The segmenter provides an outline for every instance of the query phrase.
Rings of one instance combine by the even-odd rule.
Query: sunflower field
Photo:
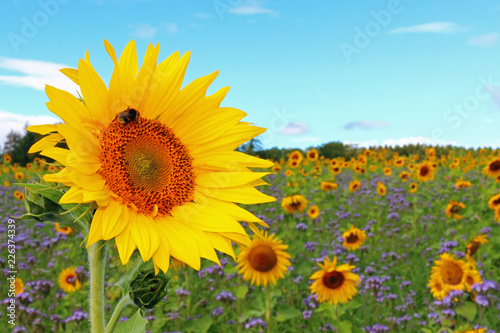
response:
[[[439,156],[430,146],[424,155],[401,156],[381,148],[366,150],[351,160],[323,158],[315,149],[291,152],[285,160],[273,161],[272,173],[263,178],[268,185],[258,187],[263,193],[278,199],[274,202],[242,206],[270,227],[254,229],[252,242],[247,246],[236,246],[234,256],[219,253],[220,265],[204,259],[198,271],[172,257],[167,274],[166,293],[154,307],[145,306],[141,317],[132,306],[124,308],[117,322],[141,321],[140,326],[149,332],[459,332],[500,332],[500,326],[500,151],[487,149],[449,152]],[[0,179],[2,198],[2,239],[0,265],[6,277],[0,281],[0,292],[4,300],[0,318],[6,322],[9,284],[15,284],[17,315],[16,332],[88,332],[89,274],[84,237],[69,225],[12,218],[26,214],[24,183],[59,172],[61,167],[39,158],[23,167],[12,162],[9,155],[3,155]],[[113,238],[108,245],[104,293],[106,312],[120,301],[120,279],[136,261],[142,261],[138,250],[123,266]],[[15,257],[16,279],[9,282],[11,258],[8,243],[10,225],[15,225]],[[57,216],[46,216],[46,220],[58,221]],[[121,332],[119,323],[115,332]]]

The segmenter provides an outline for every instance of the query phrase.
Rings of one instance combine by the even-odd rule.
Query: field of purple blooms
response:
[[[260,190],[277,198],[276,202],[245,207],[268,224],[270,233],[274,233],[287,245],[292,264],[284,278],[265,290],[243,280],[232,258],[221,254],[221,267],[205,260],[199,272],[187,267],[171,268],[167,299],[153,309],[146,311],[148,332],[265,332],[269,323],[265,322],[266,293],[271,294],[272,332],[500,332],[500,227],[488,205],[488,199],[497,192],[494,182],[479,171],[468,171],[465,177],[473,186],[458,189],[454,184],[462,175],[443,167],[438,169],[433,181],[419,183],[417,192],[411,193],[396,171],[386,176],[381,169],[361,175],[347,168],[334,178],[326,166],[315,178],[298,173],[286,176],[284,169],[266,178],[270,185]],[[15,220],[15,269],[8,266],[7,231],[10,217],[25,214],[24,202],[15,198],[14,191],[23,189],[10,185],[1,187],[0,263],[3,273],[0,282],[0,313],[1,327],[8,327],[7,307],[10,303],[8,278],[13,270],[23,282],[23,290],[15,296],[16,324],[12,332],[88,332],[88,304],[87,257],[82,236],[77,233],[68,234],[56,231],[54,224]],[[474,257],[483,283],[473,285],[471,291],[455,290],[441,300],[434,298],[428,285],[432,268],[443,252],[465,259],[469,241],[482,234],[489,242],[481,244]],[[361,277],[358,292],[350,302],[334,307],[317,301],[310,293],[310,278],[326,255],[357,267],[352,271]],[[111,309],[120,297],[120,289],[114,284],[126,270],[122,265],[111,242],[106,273],[106,304]],[[281,206],[282,198],[299,193],[320,210],[319,217],[313,218],[307,213],[287,214]],[[58,277],[62,270],[74,266],[83,287],[75,292],[65,293],[59,286]],[[343,246],[343,234],[352,225],[366,232],[367,238],[359,249],[351,252]],[[451,200],[464,203],[465,207],[460,213],[461,219],[450,218],[444,212]],[[338,189],[327,191],[321,190],[321,181],[334,179]],[[348,188],[353,179],[359,179],[362,187],[352,192]],[[376,193],[379,182],[387,189],[383,196]],[[135,310],[126,308],[122,321],[133,315]],[[135,252],[131,262],[140,256]]]

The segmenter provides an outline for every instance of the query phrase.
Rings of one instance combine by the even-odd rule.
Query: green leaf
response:
[[[278,307],[276,320],[279,322],[286,321],[286,320],[294,318],[301,315],[300,311],[294,307],[289,305],[283,305],[279,307]]]
[[[163,330],[163,326],[169,321],[169,319],[165,317],[163,318],[159,318],[155,319],[151,327],[151,331],[154,332],[160,332]]]
[[[241,323],[245,322],[248,318],[253,317],[258,317],[262,316],[265,312],[265,310],[248,310],[241,314],[240,318],[238,320],[239,323]]]
[[[135,314],[134,316],[123,322],[118,323],[116,327],[113,332],[114,333],[142,333],[146,331],[146,326],[148,322],[148,320],[144,319],[141,315],[139,309]]]
[[[183,330],[190,332],[202,333],[206,333],[210,327],[212,323],[212,318],[208,315],[204,315],[199,318],[191,321],[186,321],[183,327]]]
[[[247,285],[245,284],[243,284],[238,287],[236,291],[236,297],[239,299],[243,299],[245,298],[247,294],[249,289]]]
[[[348,321],[343,321],[339,323],[339,332],[346,333],[351,333],[352,331],[352,323]]]
[[[465,303],[461,305],[456,308],[456,313],[466,318],[469,322],[473,322],[473,321],[477,314],[477,306],[474,302],[466,301]]]

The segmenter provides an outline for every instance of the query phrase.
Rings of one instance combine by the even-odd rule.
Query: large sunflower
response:
[[[332,262],[327,256],[322,263],[317,264],[322,268],[320,270],[311,275],[310,280],[315,280],[310,287],[312,295],[316,295],[319,302],[326,302],[337,305],[339,302],[344,304],[351,300],[357,292],[356,284],[359,284],[360,277],[350,271],[356,267],[348,264],[344,264],[337,267],[337,259],[335,256]]]
[[[61,289],[63,289],[65,292],[70,293],[75,292],[81,288],[81,283],[78,279],[77,275],[75,272],[76,267],[68,267],[70,268],[63,269],[59,275],[58,278],[58,283]]]
[[[135,41],[129,42],[118,61],[113,47],[105,40],[105,46],[115,66],[108,89],[91,65],[88,54],[79,60],[78,69],[63,69],[63,73],[80,85],[83,101],[64,91],[47,85],[46,90],[49,99],[48,108],[63,119],[64,124],[31,126],[30,131],[48,135],[33,146],[29,152],[38,152],[56,160],[65,166],[61,173],[45,175],[44,180],[63,183],[71,188],[61,198],[60,203],[90,203],[95,201],[98,207],[92,220],[87,247],[100,240],[114,239],[122,262],[126,264],[137,247],[144,262],[152,258],[156,271],[168,271],[170,255],[196,269],[200,269],[200,257],[219,263],[215,249],[235,257],[231,242],[250,245],[251,241],[239,221],[264,224],[261,220],[233,203],[252,204],[276,200],[256,190],[255,186],[265,184],[260,178],[268,173],[251,171],[249,167],[267,168],[273,166],[272,162],[249,156],[233,150],[243,143],[266,130],[240,121],[246,114],[236,108],[218,107],[230,88],[223,88],[212,95],[205,96],[208,88],[219,72],[199,78],[179,91],[190,56],[189,51],[180,58],[178,51],[157,65],[159,46],[149,45],[140,70],[137,59]],[[59,141],[65,141],[70,149],[54,147]]]
[[[243,248],[237,257],[239,272],[246,281],[251,280],[251,284],[267,286],[269,284],[276,284],[277,280],[283,278],[288,269],[287,267],[292,266],[289,260],[290,256],[285,250],[289,247],[285,245],[273,234],[269,235],[265,231],[262,237],[254,236],[251,246]]]

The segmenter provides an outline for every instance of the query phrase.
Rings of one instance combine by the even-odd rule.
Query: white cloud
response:
[[[157,28],[146,23],[141,23],[136,26],[135,32],[134,30],[133,35],[139,38],[145,39],[149,39],[155,36],[158,30]]]
[[[489,123],[493,123],[494,121],[495,120],[491,119],[485,118],[487,119],[483,119],[484,122]]]
[[[167,34],[171,35],[175,35],[178,31],[178,28],[176,24],[171,22],[169,22],[164,24]]]
[[[343,143],[350,144],[355,144],[360,147],[381,146],[402,146],[411,144],[432,145],[456,145],[455,141],[434,140],[430,138],[424,137],[418,136],[420,137],[412,137],[396,139],[389,139],[385,140],[380,143],[376,140],[365,141],[359,142],[354,142],[346,141]]]
[[[486,34],[474,37],[468,40],[467,44],[469,45],[485,47],[490,47],[495,45],[498,44],[499,40],[499,34],[497,33],[488,33],[490,34]]]
[[[0,69],[4,69],[18,73],[18,75],[0,75],[0,83],[21,87],[27,87],[39,90],[44,90],[46,84],[71,92],[79,91],[79,87],[59,71],[62,68],[68,68],[69,66],[62,64],[36,60],[28,60],[12,58],[0,57]]]
[[[279,134],[284,135],[300,135],[305,134],[309,132],[309,125],[303,122],[290,122],[284,127],[279,131]]]
[[[377,129],[387,127],[390,125],[388,122],[382,121],[366,120],[362,120],[360,121],[347,123],[344,127],[345,130],[361,129],[368,130]]]
[[[263,7],[260,3],[255,0],[247,0],[241,5],[230,9],[229,12],[234,14],[241,15],[245,15],[266,14],[271,14],[275,13],[274,11]]]
[[[6,111],[0,110],[0,144],[3,148],[6,138],[7,134],[12,130],[19,133],[24,136],[25,132],[24,127],[25,129],[26,124],[31,125],[50,124],[61,123],[62,121],[57,118],[49,116],[26,116],[8,112]]]
[[[443,33],[447,34],[459,32],[468,30],[469,28],[463,27],[458,24],[450,22],[432,22],[428,23],[406,27],[397,28],[389,31],[389,33],[393,34],[408,33]]]

